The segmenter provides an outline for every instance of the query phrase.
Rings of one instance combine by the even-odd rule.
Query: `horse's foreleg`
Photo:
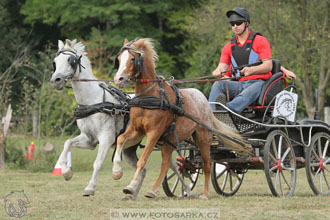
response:
[[[156,132],[156,135],[148,135],[147,133],[147,142],[143,152],[140,158],[137,163],[137,168],[134,176],[132,180],[128,186],[124,188],[123,192],[126,194],[132,194],[134,195],[135,193],[139,182],[138,181],[141,171],[143,170],[146,163],[158,140],[160,136],[158,135],[158,131],[154,131]]]
[[[67,166],[67,158],[68,152],[69,152],[71,147],[74,146],[81,148],[89,149],[93,149],[94,148],[96,144],[92,144],[91,142],[85,135],[81,134],[79,136],[66,140],[64,144],[64,148],[60,156],[59,161],[61,168],[62,174],[66,181],[71,179],[73,174],[71,169]]]
[[[104,138],[100,138],[100,141],[97,156],[94,162],[93,167],[94,168],[93,173],[88,185],[87,186],[84,190],[84,196],[94,195],[96,183],[97,181],[99,171],[102,166],[110,148],[113,144],[115,140],[114,139],[116,138],[112,137],[111,138],[105,137],[107,138],[102,137]]]
[[[125,158],[129,165],[130,164],[136,171],[138,158],[136,152],[136,151],[138,147],[136,146],[132,147],[130,147],[126,149],[124,149],[123,153]],[[137,196],[142,185],[142,183],[146,174],[146,169],[144,168],[140,174],[137,183],[138,181],[137,187],[133,195],[129,194],[122,198],[124,199],[123,200],[131,199],[129,200],[136,200]]]
[[[169,145],[165,145],[161,147],[162,157],[161,171],[151,191],[148,191],[145,195],[145,197],[149,198],[153,198],[156,197],[159,189],[160,185],[164,179],[165,176],[170,166],[171,156],[174,148]]]
[[[120,166],[121,158],[121,154],[125,144],[129,145],[130,141],[138,139],[139,141],[141,138],[141,134],[133,129],[131,126],[128,126],[128,127],[125,132],[117,138],[117,145],[116,152],[114,157],[113,164],[112,175],[113,179],[117,180],[121,178],[123,174],[122,169]]]
[[[67,156],[73,142],[75,138],[73,138],[65,141],[63,150],[59,158],[59,163],[61,167],[61,171],[63,176],[67,181],[71,179],[73,174],[71,169],[67,166]]]

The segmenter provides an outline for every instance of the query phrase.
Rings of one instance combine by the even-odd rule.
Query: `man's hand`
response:
[[[212,72],[212,75],[216,77],[221,77],[227,78],[229,78],[225,76],[225,77],[224,76],[223,71],[224,73],[227,69],[228,70],[229,65],[224,63],[219,63],[219,64],[216,69]]]
[[[286,76],[287,77],[290,79],[296,79],[296,77],[295,73],[287,69],[282,66],[281,69],[284,73]]]
[[[217,77],[221,77],[222,75],[220,68],[216,68],[212,73],[212,75]]]
[[[252,67],[244,67],[241,71],[240,69],[240,73],[244,75],[245,76],[246,76],[250,75],[254,73],[254,68]]]

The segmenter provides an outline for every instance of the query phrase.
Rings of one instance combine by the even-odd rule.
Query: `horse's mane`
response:
[[[153,39],[147,38],[140,38],[142,39],[138,39],[133,43],[134,47],[138,49],[143,51],[144,57],[145,58],[151,58],[152,64],[153,62],[154,67],[156,66],[155,63],[156,62],[158,61],[158,55],[155,50],[154,47],[152,40]]]
[[[78,43],[76,39],[72,40],[66,39],[65,44],[63,49],[66,49],[75,51],[79,57],[81,55],[85,57],[85,59],[84,59],[87,65],[91,65],[89,64],[91,63],[87,55],[88,54],[85,50],[85,46],[80,40]]]
[[[77,40],[75,39],[71,41],[72,40],[66,39],[65,45],[64,48],[67,49],[72,49],[77,52],[78,55],[82,55],[87,56],[87,52],[85,51],[85,47],[83,43],[81,42],[77,42]]]

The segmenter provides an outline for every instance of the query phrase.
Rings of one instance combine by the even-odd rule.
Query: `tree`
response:
[[[19,7],[22,3],[22,1],[12,1],[0,0],[0,21],[1,25],[0,34],[0,54],[2,55],[0,61],[0,103],[1,101],[0,110],[0,114],[5,112],[8,105],[12,100],[14,94],[11,89],[14,83],[18,81],[20,77],[19,72],[20,69],[24,63],[29,57],[29,53],[30,51],[24,36],[28,35],[28,32],[21,26],[20,17],[17,13],[16,7]]]
[[[329,66],[330,56],[328,55],[329,47],[328,43],[330,39],[329,17],[330,1],[311,1],[303,0],[287,1],[283,0],[270,3],[257,4],[256,11],[264,10],[265,14],[257,18],[257,22],[263,27],[267,27],[267,33],[272,44],[275,49],[275,54],[279,55],[284,65],[292,69],[298,73],[297,82],[302,94],[307,114],[309,118],[313,118],[315,102],[314,94],[314,89],[318,87],[319,93],[318,105],[323,114],[323,110],[327,95],[326,93],[330,75],[330,70]]]
[[[128,1],[116,0],[109,1],[103,0],[76,1],[66,0],[59,1],[45,0],[27,0],[20,12],[26,16],[25,22],[33,26],[42,24],[50,26],[57,26],[61,33],[61,37],[83,39],[85,42],[89,55],[97,76],[105,77],[109,72],[111,75],[112,64],[123,43],[125,38],[132,40],[136,38],[144,37],[153,38],[157,46],[159,53],[160,61],[158,66],[161,73],[166,75],[170,72],[177,72],[182,73],[183,69],[181,60],[176,58],[182,50],[178,45],[182,45],[186,28],[184,20],[193,13],[193,7],[197,7],[202,0],[174,0],[166,1],[158,0],[148,1],[132,0]]]

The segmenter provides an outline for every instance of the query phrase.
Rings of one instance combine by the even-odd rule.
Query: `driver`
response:
[[[257,100],[259,96],[265,80],[272,76],[272,58],[270,45],[267,39],[260,34],[254,31],[249,28],[250,22],[250,15],[246,9],[237,7],[236,9],[230,10],[226,13],[235,35],[228,44],[225,45],[222,51],[219,64],[212,74],[218,77],[231,78],[233,73],[236,77],[240,77],[238,81],[218,81],[213,84],[209,98],[209,102],[215,102],[220,96],[220,100],[232,100],[226,104],[228,108],[237,113],[241,112],[248,106]],[[233,68],[238,67],[243,65],[257,63],[255,62],[262,61],[261,65],[246,67],[240,70]],[[290,78],[295,78],[295,74],[282,67],[281,70]],[[221,72],[223,72],[228,70],[233,70],[226,72],[223,77]],[[213,110],[215,110],[215,106],[211,105]]]

